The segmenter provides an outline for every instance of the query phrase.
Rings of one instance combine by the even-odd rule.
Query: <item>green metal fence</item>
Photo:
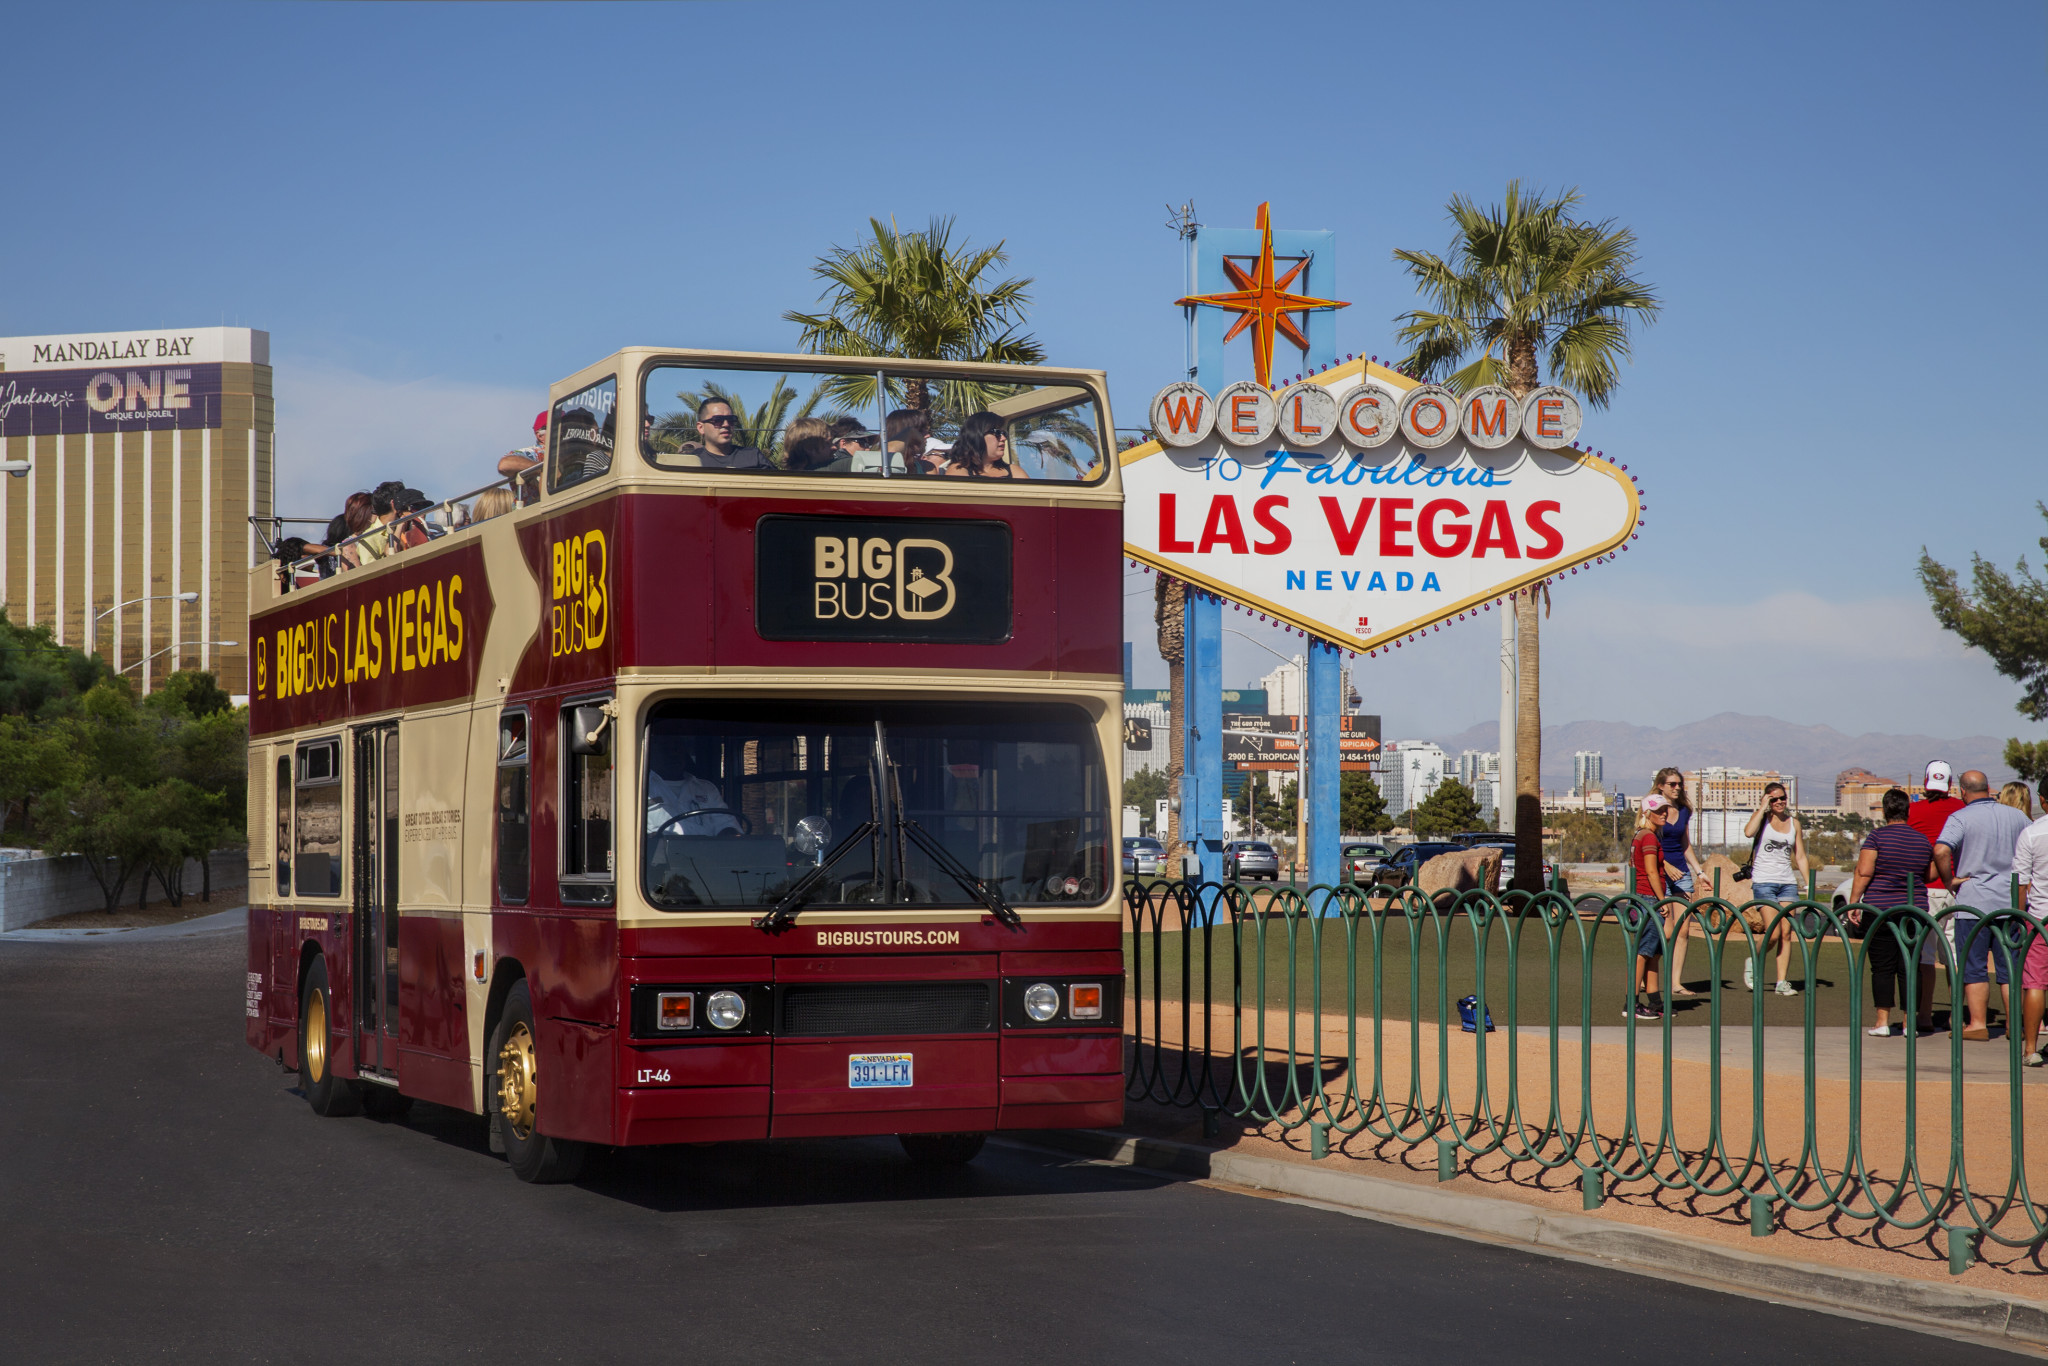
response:
[[[1130,1100],[1201,1109],[1213,1129],[1225,1116],[1306,1136],[1315,1159],[1354,1139],[1387,1156],[1433,1145],[1440,1178],[1485,1159],[1509,1181],[1576,1181],[1590,1210],[1621,1187],[1733,1205],[1763,1237],[1793,1210],[1825,1216],[1846,1232],[1879,1224],[1934,1240],[1960,1275],[1985,1242],[2035,1251],[2048,1231],[2028,1184],[2028,1110],[2048,1108],[2048,1073],[2022,1067],[2020,966],[2040,930],[2017,910],[1986,918],[1962,947],[1943,932],[1956,914],[1861,908],[1862,926],[1821,902],[1750,902],[1487,892],[1369,895],[1359,886],[1276,887],[1132,881],[1126,885]],[[1962,949],[2008,962],[2013,1018],[2004,1041],[1964,1043],[1960,998],[1947,1036],[1870,1037],[1869,949],[1886,935],[1910,966],[1932,942],[1941,980],[1955,984]],[[1662,1020],[1640,1020],[1626,1007],[1637,942],[1655,915],[1669,945],[1686,935],[1688,978],[1708,978],[1706,994],[1690,1000],[1660,982]],[[1776,996],[1774,932],[1785,925],[1798,1000]],[[1919,973],[1907,967],[1905,1020],[1927,1014]],[[1705,1032],[1703,1060],[1674,1057],[1693,1029]],[[1756,959],[1756,991],[1740,987],[1743,960]],[[1904,1077],[1884,1075],[1888,1053],[1904,1056]]]

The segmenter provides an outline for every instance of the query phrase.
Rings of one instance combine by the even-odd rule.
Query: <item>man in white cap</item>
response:
[[[1931,845],[1938,842],[1949,817],[1963,808],[1964,803],[1954,795],[1952,770],[1948,762],[1936,760],[1925,765],[1923,798],[1911,802],[1907,824],[1925,836]],[[1921,946],[1918,999],[1923,1023],[1927,1020],[1933,998],[1936,967],[1942,960],[1935,936],[1931,933]],[[1943,936],[1953,945],[1953,921],[1940,919],[1954,904],[1954,892],[1949,883],[1937,877],[1927,884],[1929,913],[1942,927]],[[1961,992],[1955,994],[1959,1006]]]

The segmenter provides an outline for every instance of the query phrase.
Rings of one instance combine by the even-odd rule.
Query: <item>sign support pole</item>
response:
[[[1308,885],[1334,885],[1338,880],[1341,834],[1340,651],[1320,640],[1310,640],[1306,654],[1305,742],[1308,812]]]
[[[1222,773],[1221,598],[1190,587],[1184,607],[1184,670],[1186,697],[1185,715],[1174,720],[1185,728],[1181,820],[1182,833],[1200,859],[1200,877],[1207,882],[1222,880]]]
[[[1513,830],[1514,796],[1516,789],[1516,757],[1517,658],[1514,611],[1511,599],[1504,597],[1498,605],[1501,623],[1499,729],[1498,741],[1499,765],[1495,797],[1497,830],[1508,831]]]

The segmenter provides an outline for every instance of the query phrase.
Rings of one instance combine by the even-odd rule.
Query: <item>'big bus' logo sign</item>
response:
[[[556,657],[600,649],[608,634],[610,600],[608,575],[609,557],[604,531],[594,529],[551,543],[551,603],[549,615],[550,655]]]
[[[993,643],[1008,639],[1011,629],[1012,545],[1009,524],[998,521],[879,519],[770,515],[756,525],[756,623],[763,638],[780,640]]]
[[[479,638],[488,625],[491,601],[483,580],[480,551],[472,545],[364,582],[342,582],[303,609],[292,602],[257,619],[251,661],[252,726],[259,731],[282,728],[346,713],[454,698],[472,691]]]

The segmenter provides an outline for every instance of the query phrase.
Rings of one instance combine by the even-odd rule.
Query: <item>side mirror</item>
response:
[[[581,756],[599,756],[609,753],[607,729],[611,719],[606,705],[579,705],[570,709],[569,748],[571,754]]]

